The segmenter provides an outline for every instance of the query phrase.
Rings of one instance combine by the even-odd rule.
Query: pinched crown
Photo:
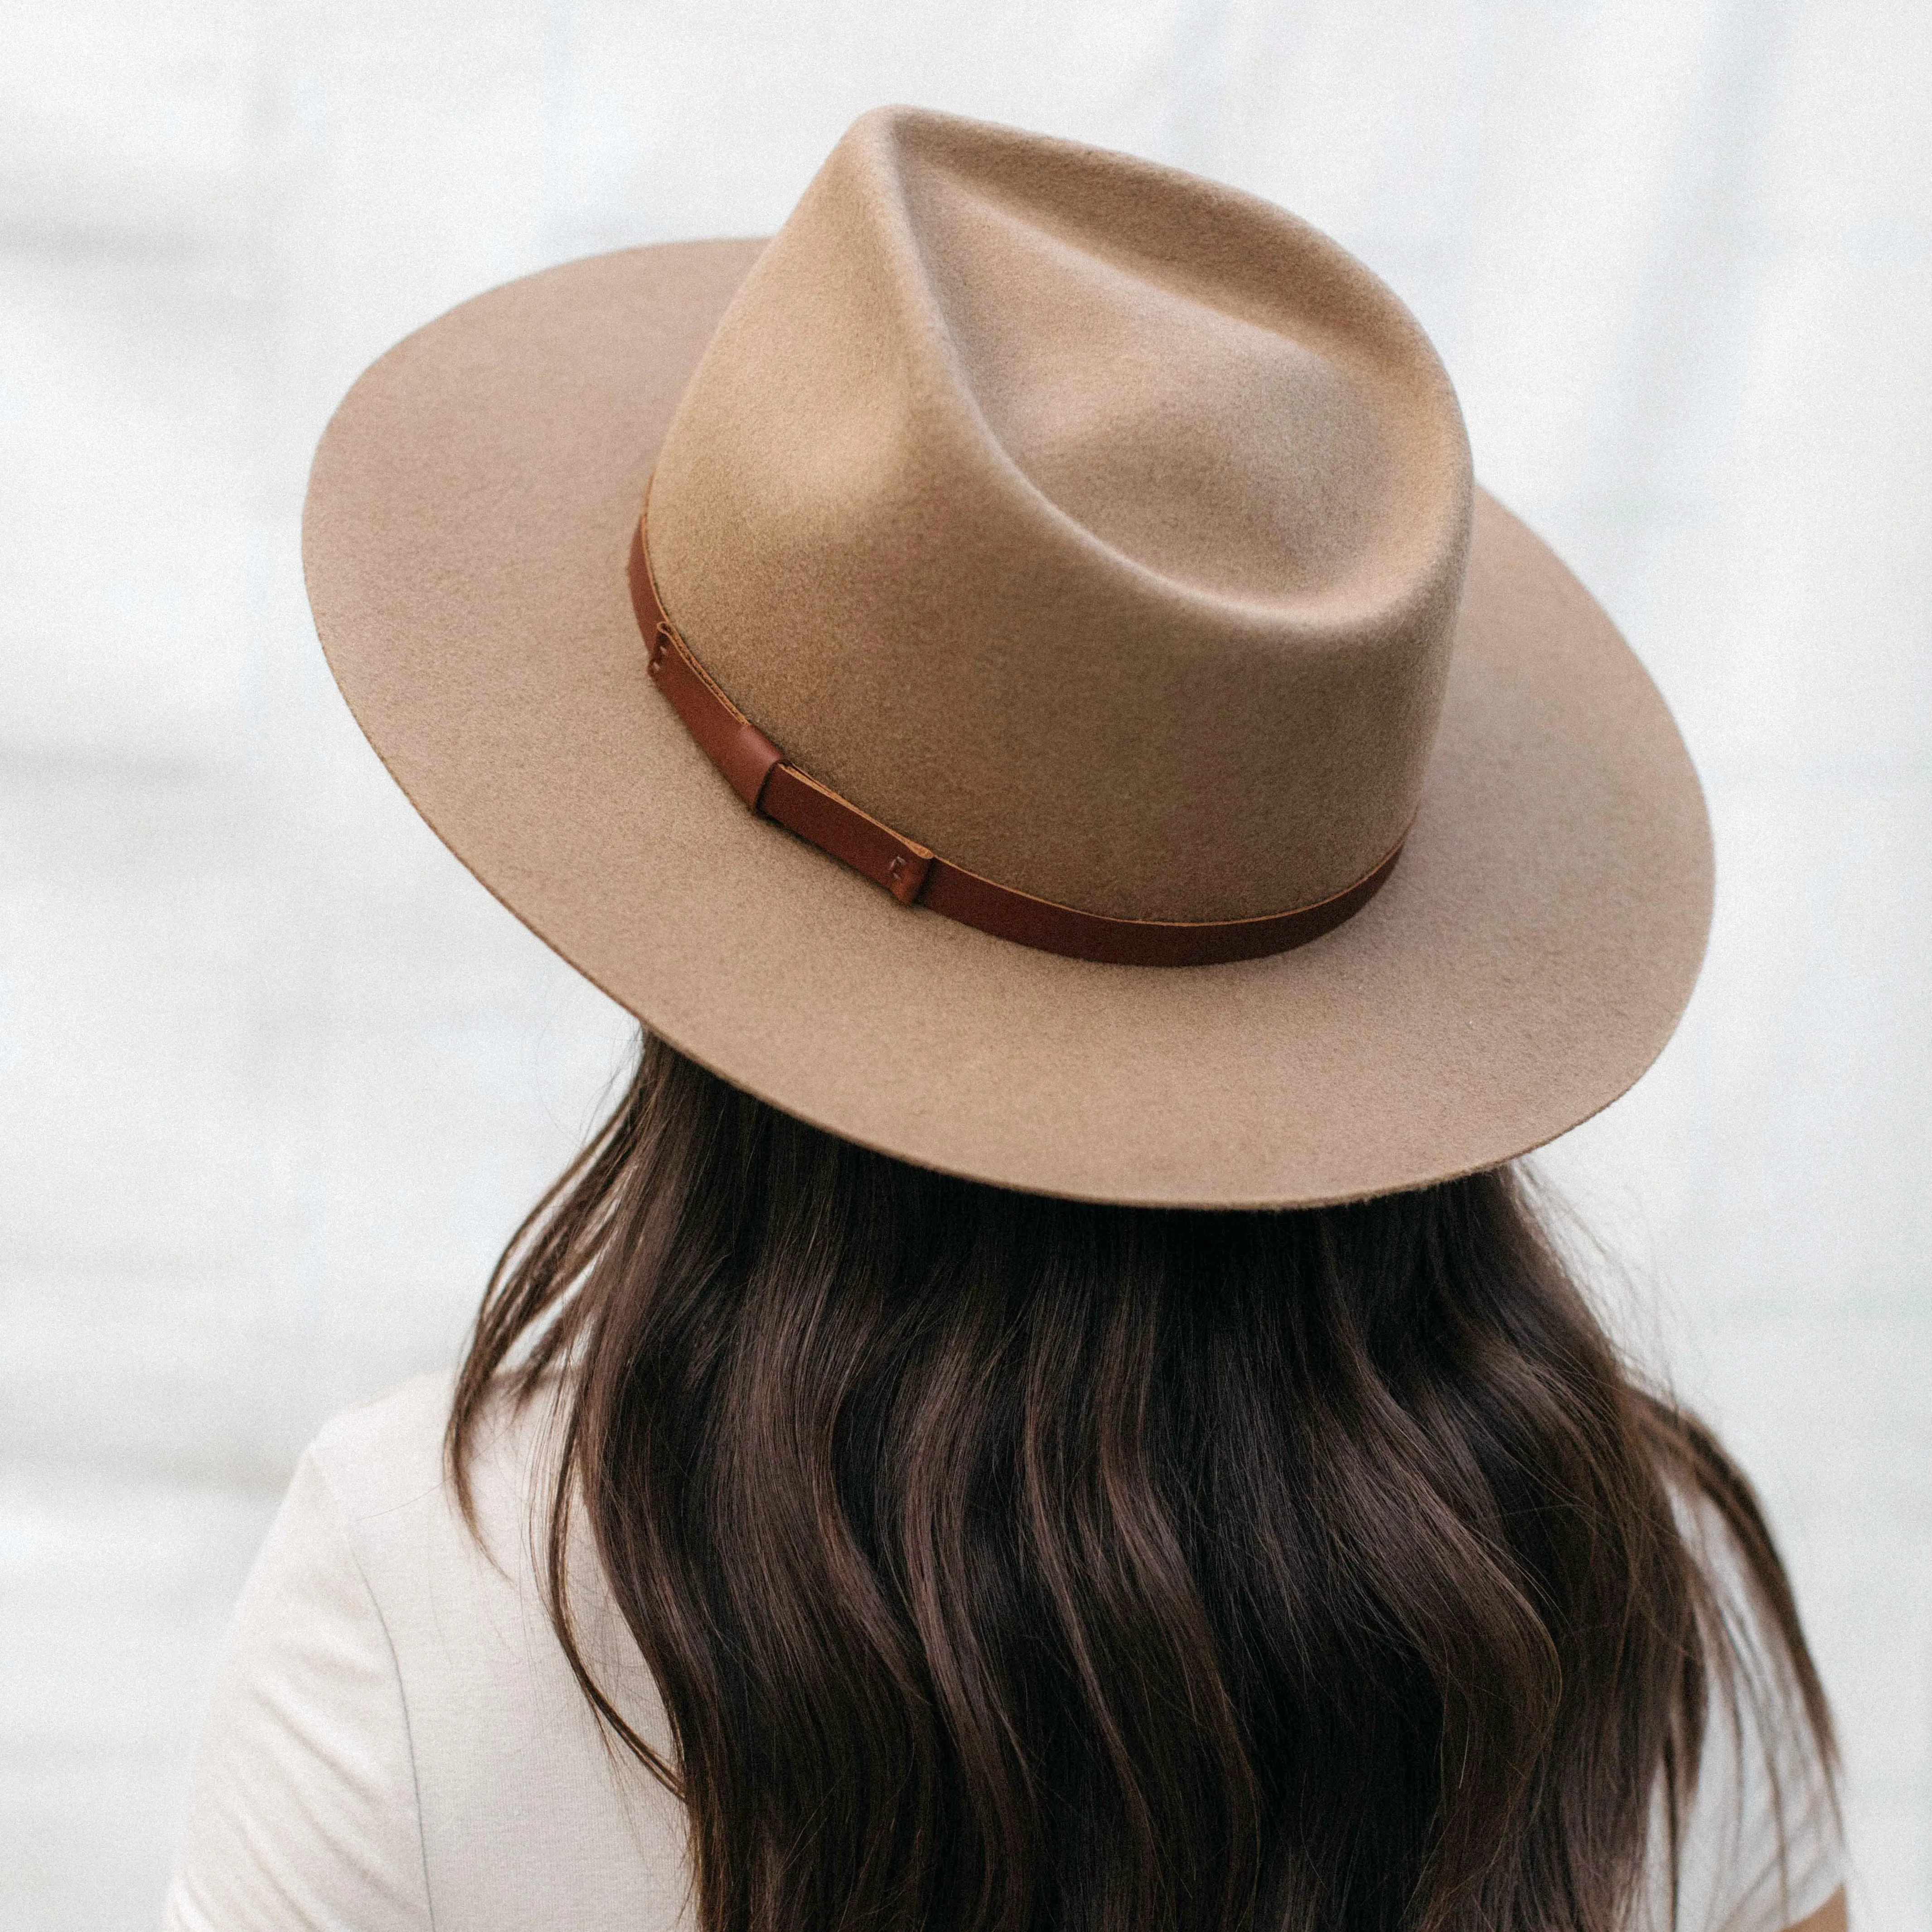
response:
[[[1334,242],[1267,202],[1131,158],[920,111],[882,109],[854,124],[745,280],[694,376],[658,460],[650,506],[653,560],[665,603],[698,660],[785,754],[884,822],[990,879],[1082,910],[1140,920],[1238,920],[1319,901],[1362,878],[1398,843],[1414,812],[1442,698],[1467,548],[1472,488],[1468,445],[1450,381],[1420,328],[1388,289]]]

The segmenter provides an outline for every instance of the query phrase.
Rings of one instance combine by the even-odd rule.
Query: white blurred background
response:
[[[495,1250],[589,1122],[628,1036],[622,1017],[547,955],[441,850],[378,769],[330,685],[305,612],[296,534],[308,453],[340,392],[395,337],[484,286],[575,254],[660,238],[768,231],[851,117],[880,100],[910,100],[1132,149],[1258,190],[1327,227],[1394,284],[1436,338],[1461,388],[1481,476],[1549,536],[1620,622],[1676,706],[1708,786],[1719,845],[1719,904],[1709,967],[1680,1036],[1637,1091],[1548,1160],[1627,1263],[1620,1318],[1720,1424],[1767,1494],[1844,1730],[1860,1927],[1932,1932],[1932,1305],[1923,1211],[1932,1132],[1932,8],[1922,0],[0,0],[0,1927],[129,1932],[155,1922],[199,1700],[230,1603],[299,1448],[328,1414],[452,1356]]]

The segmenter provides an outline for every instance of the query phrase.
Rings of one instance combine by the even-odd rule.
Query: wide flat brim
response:
[[[911,908],[742,806],[648,680],[625,563],[646,478],[688,376],[760,243],[724,241],[646,248],[570,263],[477,297],[407,338],[362,376],[331,422],[316,458],[304,519],[304,566],[320,637],[348,704],[392,775],[453,853],[522,921],[654,1032],[734,1084],[831,1132],[911,1162],[1007,1186],[1119,1203],[1255,1207],[1322,1204],[1412,1187],[1490,1166],[1547,1142],[1625,1092],[1670,1038],[1702,962],[1712,902],[1709,824],[1694,769],[1660,695],[1604,614],[1539,538],[1480,493],[1454,664],[1420,813],[1400,864],[1378,897],[1340,928],[1290,953],[1192,969],[1096,965],[1026,949]]]

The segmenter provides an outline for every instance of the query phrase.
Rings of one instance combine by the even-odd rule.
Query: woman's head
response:
[[[1340,1208],[1261,1214],[1123,1209],[1007,1192],[916,1168],[801,1124],[648,1040],[631,1091],[508,1254],[486,1304],[451,1426],[456,1474],[494,1377],[563,1375],[567,1453],[551,1520],[554,1605],[568,1641],[566,1524],[579,1508],[669,1717],[669,1758],[628,1740],[688,1803],[700,1923],[710,1931],[1207,1932],[1233,1928],[1610,1927],[1631,1892],[1660,1784],[1672,1810],[1694,1773],[1719,1627],[1672,1506],[1705,1495],[1731,1522],[1822,1737],[1826,1720],[1776,1562],[1749,1496],[1696,1425],[1634,1387],[1507,1171]]]

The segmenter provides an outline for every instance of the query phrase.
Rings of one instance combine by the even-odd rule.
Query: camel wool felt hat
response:
[[[352,388],[317,449],[304,518],[304,568],[320,637],[347,703],[394,777],[451,850],[519,918],[655,1033],[734,1084],[836,1134],[911,1162],[1004,1186],[1102,1202],[1204,1207],[1315,1205],[1416,1186],[1494,1165],[1551,1140],[1622,1094],[1670,1036],[1702,963],[1712,901],[1709,826],[1695,772],[1661,697],[1606,617],[1540,539],[1474,484],[1462,416],[1439,358],[1397,298],[1337,244],[1268,202],[1144,160],[918,110],[882,109],[854,124],[772,239],[660,244],[568,263],[470,300],[389,350]]]

